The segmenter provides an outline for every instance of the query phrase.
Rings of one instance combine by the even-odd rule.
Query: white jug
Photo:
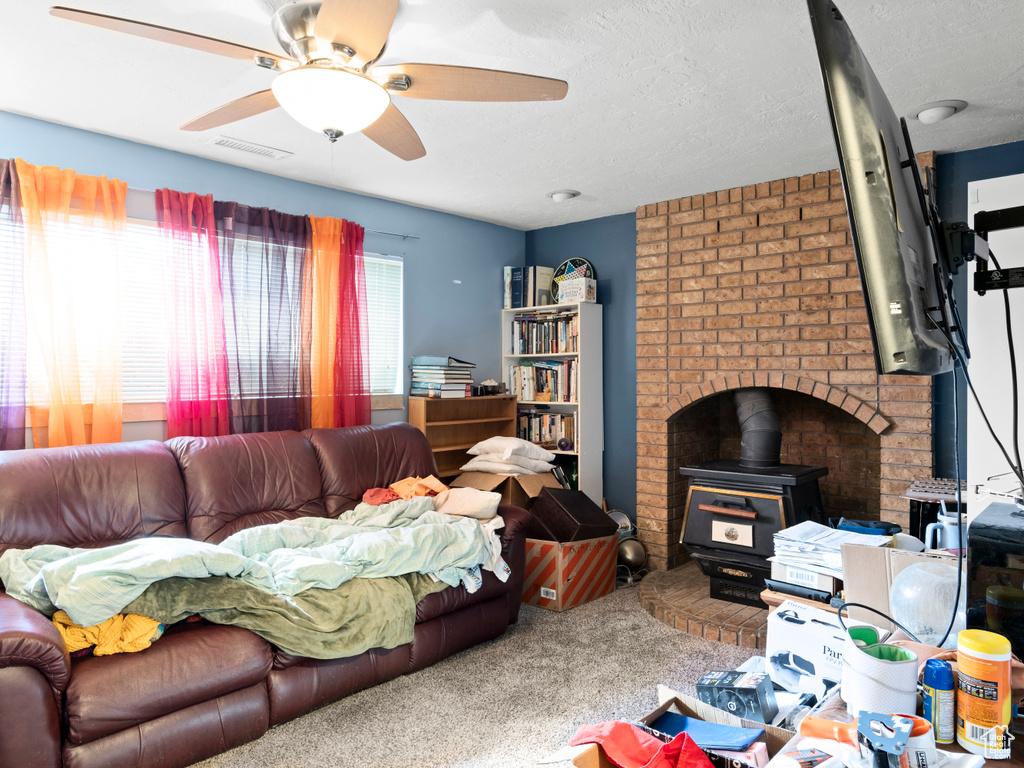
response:
[[[958,549],[962,547],[958,522],[958,515],[948,515],[938,514],[936,523],[929,524],[926,528],[925,539],[926,549]],[[966,535],[966,519],[963,527]]]

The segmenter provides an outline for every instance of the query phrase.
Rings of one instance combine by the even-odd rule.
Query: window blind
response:
[[[365,254],[364,265],[367,300],[367,316],[370,353],[370,378],[371,392],[375,394],[400,393],[402,385],[401,366],[402,355],[403,263],[401,258],[376,254]]]
[[[166,399],[168,272],[164,267],[168,263],[170,246],[154,222],[130,218],[120,243],[123,267],[118,281],[122,313],[121,332],[123,395],[125,402],[162,402]],[[400,393],[401,389],[403,263],[400,258],[377,254],[366,254],[363,260],[366,278],[370,382],[372,394]],[[90,281],[113,279],[109,274],[99,274],[87,267],[97,259],[97,249],[114,247],[104,235],[88,230],[74,215],[69,223],[48,223],[48,253],[66,274],[73,274],[78,289],[88,290]],[[260,247],[255,243],[245,254],[246,289],[237,307],[237,331],[244,346],[252,328],[266,327],[267,303],[259,299],[263,292],[261,270],[254,267],[262,257]],[[23,263],[24,256],[13,235],[0,224],[0,297],[20,288],[15,267]],[[95,343],[103,338],[102,327],[83,327],[75,329],[79,344],[83,401],[91,401],[93,371],[88,362]],[[46,392],[46,377],[40,361],[29,358],[30,392]],[[240,374],[249,380],[262,375],[269,366],[255,354],[245,357]],[[270,271],[272,280],[298,281],[300,276],[293,271],[276,267]],[[249,346],[259,350],[256,338]],[[0,355],[10,354],[10,350],[0,350]]]

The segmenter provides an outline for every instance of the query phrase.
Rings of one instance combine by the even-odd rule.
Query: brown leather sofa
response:
[[[261,736],[268,728],[374,684],[424,668],[460,650],[501,635],[519,616],[528,511],[503,505],[503,556],[513,572],[507,583],[484,571],[484,586],[474,594],[450,586],[418,603],[414,641],[392,649],[373,649],[352,659],[318,660],[287,655],[244,628],[201,622],[172,625],[151,647],[141,652],[71,659],[54,625],[42,614],[0,591],[0,766],[90,768],[117,766],[186,766]],[[404,477],[436,473],[434,459],[423,435],[409,424],[377,426],[138,442],[0,453],[0,551],[46,544],[95,548],[145,536],[183,536],[216,543],[239,529],[305,516],[333,517],[355,506],[368,488],[383,487]]]

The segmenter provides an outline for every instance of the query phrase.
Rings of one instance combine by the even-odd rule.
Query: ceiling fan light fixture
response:
[[[346,70],[306,66],[277,75],[271,86],[274,96],[282,108],[299,123],[319,133],[330,132],[345,134],[358,132],[375,122],[384,112],[390,103],[390,96],[382,86],[364,75]]]

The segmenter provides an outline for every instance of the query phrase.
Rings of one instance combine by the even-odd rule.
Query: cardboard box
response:
[[[815,608],[787,599],[768,615],[766,651],[767,670],[773,681],[790,691],[814,693],[819,701],[841,681],[846,635],[835,612]],[[861,625],[866,622],[844,619],[847,626]]]
[[[555,611],[561,611],[614,592],[618,547],[618,534],[576,542],[559,542],[526,538],[526,562],[522,602]]]
[[[794,732],[761,723],[742,719],[704,703],[693,697],[677,693],[652,712],[640,720],[641,724],[648,726],[666,712],[670,711],[690,717],[696,717],[709,722],[745,728],[764,729],[764,734],[758,740],[766,743],[769,756],[773,757],[787,745],[795,736]],[[607,759],[599,745],[593,743],[585,748],[572,759],[572,764],[578,768],[614,768],[614,764]]]
[[[517,476],[479,472],[467,472],[460,475],[449,484],[452,487],[471,487],[480,490],[497,492],[501,494],[501,503],[520,507],[529,510],[534,500],[544,487],[561,488],[561,484],[551,473],[518,475]]]
[[[825,591],[832,595],[837,595],[843,584],[841,580],[831,576],[773,561],[771,565],[771,578],[775,580],[819,590]]]
[[[896,574],[915,563],[941,561],[956,565],[956,555],[940,550],[914,552],[886,547],[878,548],[855,545],[842,545],[842,556],[844,579],[844,598],[849,602],[862,603],[890,616],[889,592]],[[895,625],[874,613],[851,606],[848,611],[851,618],[867,622],[891,631],[896,629]]]
[[[596,302],[596,281],[591,278],[574,278],[563,280],[558,283],[558,303]]]

